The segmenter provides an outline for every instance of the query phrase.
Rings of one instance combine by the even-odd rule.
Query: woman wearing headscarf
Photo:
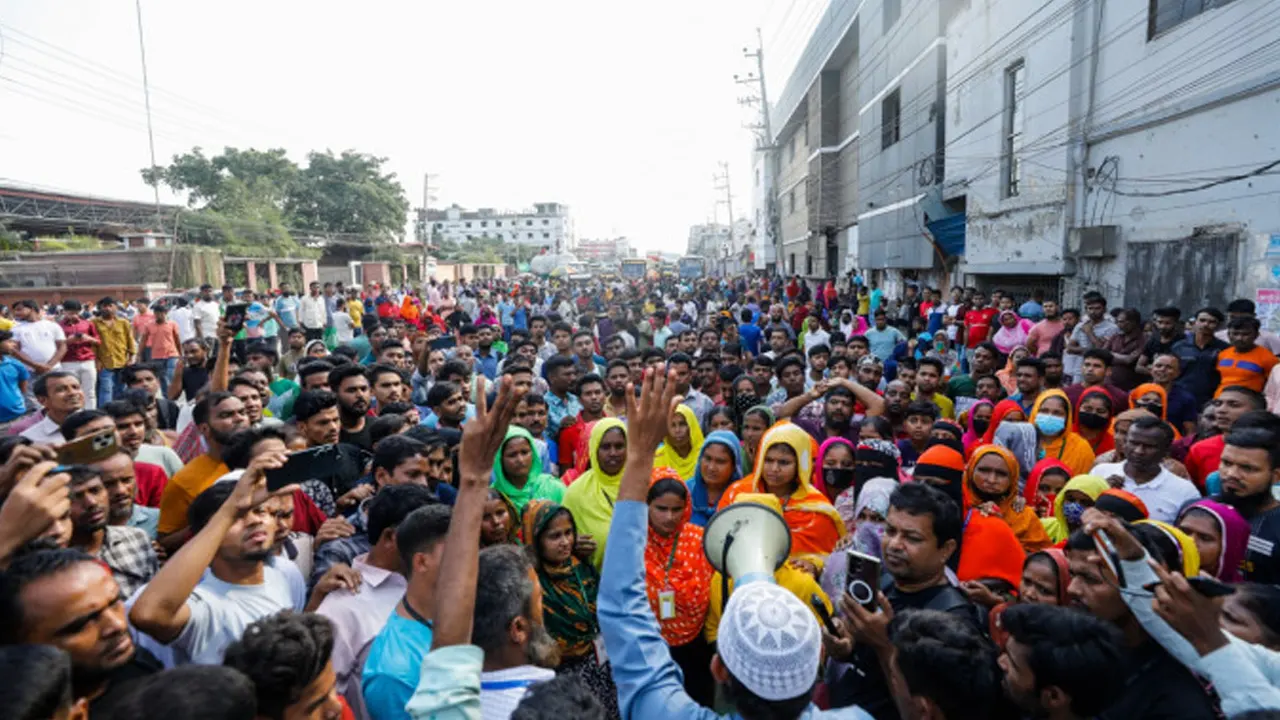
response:
[[[512,425],[508,428],[505,440],[494,458],[491,479],[491,485],[509,501],[519,517],[531,499],[547,499],[558,503],[563,500],[566,489],[562,481],[543,471],[543,462],[531,434],[522,427]]]
[[[1070,468],[1054,458],[1045,458],[1037,463],[1032,469],[1024,486],[1022,495],[1027,506],[1033,509],[1037,516],[1041,518],[1051,517],[1056,496],[1062,491],[1072,476]]]
[[[1003,600],[1011,599],[1019,586],[1026,552],[1013,530],[997,515],[987,515],[974,507],[965,512],[956,575],[966,596],[986,596],[984,590]]]
[[[1115,410],[1110,394],[1100,387],[1090,387],[1081,392],[1075,407],[1076,413],[1074,429],[1080,437],[1087,441],[1096,455],[1114,450],[1114,437],[1111,427]]]
[[[1051,540],[1057,545],[1061,545],[1073,531],[1081,527],[1081,518],[1085,510],[1093,506],[1096,500],[1109,486],[1105,479],[1092,475],[1080,475],[1072,478],[1054,500],[1053,516],[1042,520],[1046,532]]]
[[[1018,345],[1008,355],[1005,367],[996,372],[996,376],[1007,395],[1011,396],[1017,393],[1016,368],[1017,362],[1029,356],[1030,352],[1024,345]]]
[[[744,486],[745,479],[731,486],[722,498],[719,507],[724,508],[742,493],[769,493],[776,497],[782,505],[784,517],[792,533],[791,558],[806,560],[818,565],[829,554],[846,531],[844,523],[829,500],[811,485],[814,463],[813,441],[807,432],[792,423],[783,423],[769,430],[762,440],[754,474],[749,486]]]
[[[585,424],[576,435],[576,445],[573,455],[575,459],[574,466],[563,470],[561,480],[566,486],[571,485],[590,468],[590,437],[595,421]]]
[[[1017,503],[1019,469],[1017,461],[1009,451],[997,445],[981,446],[974,452],[967,465],[964,477],[965,508],[976,508],[990,515],[1000,517],[1013,531],[1018,541],[1028,553],[1046,548],[1052,544],[1033,508],[1023,503]]]
[[[1077,475],[1087,473],[1094,465],[1095,455],[1088,442],[1072,431],[1072,409],[1067,395],[1060,389],[1050,389],[1042,392],[1036,400],[1029,418],[1037,431],[1040,457],[1053,457],[1063,462]]]
[[[1012,422],[1025,421],[1027,418],[1020,405],[1014,400],[1005,399],[995,404],[988,426],[982,437],[982,444],[993,444],[995,440],[995,435],[1003,422],[1007,421]]]
[[[1176,526],[1193,539],[1199,552],[1202,567],[1220,581],[1231,584],[1244,582],[1241,567],[1245,557],[1252,527],[1235,508],[1209,499],[1205,499],[1193,503],[1185,508],[1179,515]]]
[[[597,569],[601,565],[626,456],[626,426],[617,418],[604,418],[596,422],[589,437],[589,453],[590,468],[568,487],[563,498],[563,504],[573,515],[579,532],[594,542],[595,547],[591,557],[591,564]]]
[[[868,438],[860,440],[855,451],[856,464],[855,473],[855,488],[860,489],[863,484],[873,478],[888,478],[904,482],[909,479],[903,473],[901,467],[901,453],[896,444],[887,439]]]
[[[1157,383],[1147,383],[1139,385],[1129,393],[1129,403],[1131,409],[1144,409],[1156,416],[1168,424],[1174,430],[1175,440],[1181,439],[1182,435],[1181,429],[1168,421],[1168,395],[1166,389]]]
[[[856,445],[842,437],[832,437],[823,441],[819,446],[816,458],[812,485],[834,504],[841,495],[848,492],[851,505],[857,464],[856,459]]]
[[[1042,604],[1063,607],[1073,606],[1067,591],[1070,582],[1069,567],[1064,551],[1058,548],[1050,548],[1027,555],[1023,563],[1018,588],[1018,596],[1015,601],[996,604],[990,611],[988,633],[999,649],[1004,649],[1007,636],[1000,623],[1000,616],[1009,606],[1020,603]],[[972,593],[969,598],[977,603],[986,605],[1001,598],[997,596],[983,597]]]
[[[1006,310],[1000,313],[998,321],[1000,327],[992,337],[992,341],[1001,353],[1007,355],[1012,355],[1015,349],[1020,347],[1025,349],[1030,327],[1029,323],[1021,318],[1012,310]]]
[[[647,501],[649,509],[649,530],[644,556],[647,596],[654,615],[658,620],[661,633],[671,650],[672,657],[682,669],[686,691],[700,704],[711,706],[714,702],[714,683],[710,674],[711,649],[702,636],[708,609],[711,579],[714,571],[705,557],[702,528],[690,522],[693,507],[688,489],[674,470],[664,467],[654,467]]]
[[[747,410],[740,425],[741,431],[743,462],[744,474],[749,469],[753,471],[760,443],[766,431],[776,423],[776,418],[771,408],[764,405],[756,405]]]
[[[703,528],[716,511],[718,503],[728,487],[742,478],[741,457],[741,446],[736,436],[726,431],[712,431],[701,445],[695,475],[687,482],[690,496],[691,524]]]
[[[994,414],[994,404],[986,398],[978,400],[967,412],[966,419],[966,429],[961,439],[966,457],[970,455],[973,449],[982,443],[982,438],[991,424]]]
[[[881,547],[890,497],[899,484],[896,480],[877,478],[866,482],[859,491],[856,502],[844,508],[836,506],[848,528],[848,534],[837,544],[836,548],[826,559],[820,581],[823,591],[830,597],[839,597],[847,585],[847,550],[851,549],[880,559],[882,552]]]
[[[1198,547],[1191,537],[1173,525],[1162,521],[1145,519],[1133,523],[1135,533],[1141,535],[1145,526],[1153,528],[1163,536],[1165,546],[1170,547],[1175,551],[1176,556],[1168,558],[1168,551],[1164,553],[1169,561],[1169,569],[1180,572],[1186,577],[1193,577],[1199,574],[1201,563]]]
[[[499,544],[520,544],[521,517],[509,500],[496,489],[490,486],[482,515],[480,540],[481,548]]]
[[[694,411],[686,405],[681,404],[677,406],[668,421],[668,432],[662,445],[656,451],[654,462],[655,467],[670,467],[676,470],[685,481],[693,477],[698,465],[699,451],[705,439]]]
[[[612,680],[609,664],[597,654],[597,642],[600,632],[596,611],[599,577],[597,570],[589,563],[581,562],[574,554],[578,532],[573,514],[566,508],[549,500],[532,500],[525,508],[521,527],[542,589],[543,623],[549,634],[556,640],[561,659],[557,674],[572,673],[582,680],[614,717],[620,717],[617,707],[617,689]]]

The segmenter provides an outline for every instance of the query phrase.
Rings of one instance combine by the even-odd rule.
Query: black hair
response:
[[[1017,368],[1029,367],[1035,370],[1038,375],[1043,378],[1045,375],[1045,370],[1043,360],[1036,357],[1025,357],[1015,363]]]
[[[1037,690],[1052,686],[1057,687],[1070,697],[1070,709],[1075,716],[1088,717],[1098,715],[1115,701],[1125,687],[1126,661],[1122,636],[1116,627],[1089,614],[1062,607],[1028,603],[1019,603],[1010,606],[999,619],[1010,637],[1027,648],[1027,661],[1035,678]]]
[[[1268,584],[1246,582],[1235,586],[1237,590],[1237,597],[1241,606],[1255,616],[1262,629],[1264,645],[1273,647],[1280,643],[1280,587]]]
[[[555,373],[565,368],[574,366],[575,362],[573,358],[560,355],[554,355],[546,360],[543,365],[543,375],[549,378]]]
[[[1091,358],[1100,360],[1107,368],[1111,367],[1114,361],[1114,356],[1110,351],[1104,348],[1090,348],[1083,353],[1082,360]]]
[[[1181,318],[1181,310],[1177,307],[1169,306],[1155,309],[1152,314],[1157,317],[1167,317],[1172,318],[1176,321]]]
[[[1042,364],[1046,361],[1051,359],[1061,361],[1063,358],[1062,353],[1053,351],[1046,351],[1038,356]]]
[[[380,417],[390,414],[406,415],[411,411],[415,410],[417,407],[410,402],[400,401],[393,402],[380,406],[378,412]]]
[[[406,577],[411,577],[414,556],[419,553],[430,552],[435,545],[443,541],[447,532],[452,514],[449,506],[437,503],[416,509],[403,519],[396,529],[397,547],[401,557],[402,569]]]
[[[321,412],[338,406],[338,398],[336,394],[326,390],[310,390],[299,393],[294,402],[294,415],[297,422],[305,422]]]
[[[1159,431],[1164,442],[1166,450],[1174,441],[1174,432],[1171,426],[1166,422],[1154,416],[1145,414],[1131,421],[1129,429],[1148,430],[1154,430]]]
[[[825,344],[817,344],[808,350],[807,354],[810,359],[817,355],[831,355],[831,348]]]
[[[675,352],[666,360],[668,369],[673,365],[680,364],[690,366],[694,365],[692,359],[688,354],[681,352]]]
[[[1224,443],[1238,448],[1266,450],[1269,459],[1271,471],[1280,466],[1280,419],[1265,410],[1253,410],[1242,415],[1228,432]]]
[[[582,388],[589,384],[599,384],[607,393],[607,386],[601,376],[595,373],[588,373],[580,378],[576,383],[573,392],[581,396]]]
[[[782,700],[769,700],[759,697],[734,676],[730,674],[729,680],[725,688],[725,700],[736,709],[740,717],[754,720],[761,719],[798,718],[812,700],[812,686],[799,696]]]
[[[687,486],[681,480],[674,478],[663,478],[650,486],[646,500],[647,503],[652,502],[659,497],[666,494],[674,494],[686,501],[690,498]]]
[[[381,489],[371,498],[365,508],[367,514],[366,535],[371,545],[376,544],[385,530],[398,527],[408,515],[418,509],[439,502],[430,490],[425,486],[410,484],[388,486]]]
[[[241,672],[230,667],[202,665],[183,665],[142,678],[127,685],[118,704],[112,704],[113,717],[135,720],[170,720],[177,717],[186,720],[255,720],[258,716],[254,683]]]
[[[317,357],[310,362],[304,364],[300,363],[298,368],[297,375],[299,384],[305,386],[306,382],[306,378],[316,374],[333,372],[334,364],[326,360]]]
[[[222,452],[222,460],[230,470],[246,469],[251,460],[253,447],[265,439],[277,439],[283,443],[288,441],[285,432],[278,427],[262,425],[257,427],[241,430],[232,435]]]
[[[715,366],[719,366],[721,361],[719,356],[712,354],[704,354],[694,359],[694,367],[709,363]]]
[[[335,367],[351,362],[355,362],[358,354],[356,349],[346,344],[340,344],[333,349],[330,356],[333,360]]]
[[[65,439],[70,440],[76,437],[76,431],[95,420],[106,417],[111,417],[108,413],[102,410],[94,409],[82,409],[73,413],[66,418],[59,427],[59,431]]]
[[[788,355],[783,357],[776,362],[774,368],[775,375],[780,379],[784,371],[788,368],[793,366],[798,367],[803,371],[805,368],[806,362],[797,354],[795,355]]]
[[[916,366],[917,370],[922,367],[927,365],[937,370],[940,378],[942,378],[945,374],[945,367],[941,360],[934,357],[924,357],[916,360]]]
[[[896,653],[896,663],[905,683],[908,695],[926,698],[938,707],[939,713],[950,720],[976,720],[991,717],[993,709],[1000,698],[1003,675],[997,663],[997,651],[972,625],[951,614],[933,610],[911,609],[894,618],[891,624],[890,634]]]
[[[0,647],[0,672],[7,680],[0,688],[0,707],[5,708],[5,716],[11,720],[48,720],[73,705],[71,658],[65,651],[49,645],[21,644]]]
[[[880,415],[875,416],[868,416],[863,419],[859,427],[870,425],[877,431],[881,438],[892,441],[894,437],[894,433],[892,425],[888,419]]]
[[[257,702],[257,711],[260,716],[282,719],[287,708],[300,700],[303,692],[328,666],[334,645],[333,628],[328,618],[315,613],[302,613],[286,610],[251,623],[244,631],[240,638],[226,648],[223,665],[243,672],[254,684]]]
[[[348,364],[335,368],[329,375],[329,387],[336,393],[340,388],[343,381],[353,377],[360,377],[368,380],[368,376],[363,366],[352,364]]]
[[[609,361],[606,367],[606,376],[614,369],[620,367],[629,372],[629,369],[626,361],[620,358],[616,358],[616,359]]]
[[[75,377],[73,373],[63,370],[52,370],[37,377],[32,385],[32,392],[37,397],[48,397],[48,383],[52,380],[69,377]]]
[[[848,339],[848,345],[860,344],[865,346],[869,349],[870,344],[869,340],[865,336],[861,335],[854,335]]]
[[[1228,330],[1244,330],[1252,332],[1259,332],[1261,325],[1260,321],[1254,317],[1234,317],[1229,320],[1227,326]]]
[[[199,401],[195,405],[193,409],[193,422],[197,425],[207,424],[214,409],[224,401],[235,398],[234,394],[224,391],[216,391],[208,393]]]
[[[1202,314],[1207,314],[1214,318],[1219,324],[1225,320],[1225,314],[1220,310],[1215,307],[1202,307],[1196,311],[1195,316]]]
[[[548,335],[553,335],[557,332],[566,332],[572,337],[574,330],[570,324],[559,320],[550,326],[547,332]]]
[[[890,496],[889,507],[914,516],[930,515],[937,546],[940,547],[950,539],[959,544],[962,532],[962,518],[960,508],[948,495],[933,486],[923,483],[907,483],[899,486]]]
[[[49,577],[81,563],[90,563],[105,568],[99,560],[77,549],[41,549],[18,555],[0,575],[0,646],[22,643],[25,609],[20,595],[26,586],[36,581]]]
[[[121,380],[126,386],[130,386],[139,381],[138,374],[143,372],[147,372],[158,378],[156,371],[152,366],[144,364],[133,364],[125,367],[121,369]]]
[[[464,378],[469,377],[472,373],[465,363],[459,360],[448,360],[439,367],[436,374],[437,380],[443,380],[452,376],[460,376]]]
[[[439,381],[432,386],[428,392],[426,401],[426,405],[431,408],[435,408],[440,406],[456,393],[460,393],[462,390],[461,386],[455,383],[447,381]]]
[[[527,405],[542,405],[546,407],[547,403],[542,393],[534,392],[529,392],[522,397],[519,401],[524,403]]]
[[[528,687],[523,698],[510,716],[510,720],[562,720],[569,717],[578,720],[604,720],[607,716],[604,708],[591,689],[576,674],[563,674],[546,681],[536,683]]]
[[[472,642],[487,654],[500,650],[508,641],[510,624],[519,617],[529,618],[532,611],[532,598],[536,581],[530,576],[531,560],[527,554],[514,545],[502,544],[480,550],[473,620]]]
[[[644,364],[647,364],[650,360],[655,359],[666,360],[666,353],[661,348],[651,347],[644,350],[642,356]]]
[[[379,468],[391,473],[406,460],[426,454],[426,447],[422,442],[402,435],[391,435],[380,442],[375,450],[372,468],[375,472]]]
[[[918,369],[917,361],[912,357],[905,357],[898,360],[897,365],[899,370],[905,369],[916,370]],[[877,357],[877,365],[881,364]]]
[[[519,373],[528,373],[532,374],[533,370],[531,364],[526,361],[517,359],[514,357],[508,356],[512,358],[503,363],[502,375],[513,375]]]
[[[369,423],[369,430],[370,442],[376,448],[384,440],[400,433],[409,421],[403,414],[389,411],[384,408],[380,410],[380,415]],[[401,405],[404,403],[394,403],[394,405]]]
[[[236,482],[216,482],[197,495],[188,507],[187,516],[188,525],[193,536],[202,530],[231,495],[236,487]]]
[[[772,357],[764,355],[759,355],[754,359],[753,364],[754,366],[774,368],[776,364]]]
[[[592,339],[594,344],[595,335],[589,330],[582,329],[574,333],[573,334],[571,339],[575,341],[580,337],[585,336]]]
[[[1227,306],[1227,313],[1233,313],[1254,314],[1256,311],[1256,307],[1253,301],[1246,298],[1241,298],[1230,301]]]
[[[935,404],[926,400],[917,400],[909,403],[903,417],[920,416],[928,417],[931,422],[937,420],[939,416],[939,410]]]

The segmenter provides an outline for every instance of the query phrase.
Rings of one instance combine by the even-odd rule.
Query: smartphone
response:
[[[431,350],[446,350],[456,347],[457,343],[456,336],[448,335],[429,341],[428,345]]]
[[[821,597],[816,593],[811,595],[810,602],[815,611],[821,619],[822,623],[830,634],[834,636],[839,636],[838,631],[826,606]]]
[[[95,434],[78,438],[59,446],[56,450],[57,461],[62,468],[74,465],[87,465],[102,461],[116,454],[118,450],[115,430],[107,429]]]
[[[1118,554],[1113,543],[1104,530],[1097,530],[1093,535],[1095,546],[1104,562],[1116,578],[1118,587],[1122,589],[1127,587]]]
[[[308,480],[319,480],[324,481],[340,476],[351,478],[357,477],[363,468],[363,453],[352,453],[344,450],[340,444],[328,444],[290,454],[284,466],[280,468],[267,470],[265,474],[267,489],[273,492],[289,485],[301,483]]]
[[[853,550],[846,550],[847,566],[846,575],[847,585],[846,590],[860,605],[869,610],[873,611],[877,608],[876,593],[880,584],[881,572],[881,559]]]
[[[243,329],[249,305],[246,303],[233,303],[226,306],[224,319],[227,329],[237,333]]]

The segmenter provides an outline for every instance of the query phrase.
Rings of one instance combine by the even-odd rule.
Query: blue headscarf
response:
[[[693,477],[687,483],[689,489],[692,508],[691,523],[704,528],[716,511],[716,506],[710,503],[706,486],[702,479],[701,464],[702,456],[709,445],[718,444],[728,448],[734,459],[734,465],[730,483],[742,479],[742,453],[739,438],[727,430],[716,430],[707,435],[699,451],[698,464]]]

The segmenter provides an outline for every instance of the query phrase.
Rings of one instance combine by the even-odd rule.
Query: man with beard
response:
[[[159,671],[162,665],[148,652],[136,647],[129,632],[123,595],[110,570],[99,561],[79,550],[57,549],[30,552],[15,559],[0,577],[0,644],[41,644],[59,648],[70,656],[74,697],[88,699],[90,711],[96,716],[108,717],[107,708],[127,694],[127,683]]]
[[[1266,411],[1255,411],[1242,416],[1226,436],[1218,471],[1222,486],[1218,500],[1234,507],[1251,523],[1251,533],[1243,569],[1246,580],[1257,583],[1280,584],[1280,504],[1272,494],[1272,487],[1280,483],[1280,420]]]
[[[390,365],[380,364],[369,368],[368,375],[376,407],[380,410],[391,404],[409,400],[408,391],[402,371]]]
[[[342,428],[338,441],[355,445],[367,451],[372,451],[372,443],[369,434],[368,412],[370,407],[370,384],[364,368],[358,365],[348,364],[334,369],[330,374],[330,384],[338,398],[338,406]]]
[[[605,414],[611,417],[623,417],[626,411],[626,391],[627,385],[630,380],[630,370],[626,361],[620,359],[610,360],[606,373],[605,382],[608,392],[604,408]]]
[[[901,485],[890,497],[882,544],[883,563],[890,579],[875,596],[878,608],[888,604],[896,616],[910,609],[934,610],[952,615],[978,629],[980,625],[975,608],[960,591],[946,580],[946,562],[957,549],[962,531],[962,518],[959,506],[940,490],[921,482]],[[831,707],[845,707],[855,704],[875,717],[897,719],[899,714],[875,649],[859,641],[845,660],[849,665],[839,664],[828,670],[827,683],[831,691]]]
[[[397,528],[411,512],[436,502],[430,490],[420,485],[407,484],[387,486],[368,502],[366,532],[369,543],[368,550],[352,559],[351,566],[361,577],[359,588],[352,590],[343,588],[328,593],[315,612],[328,618],[333,624],[334,636],[333,666],[337,677],[337,690],[349,700],[360,691],[361,668],[356,661],[365,647],[380,632],[408,587],[396,539]]]
[[[895,435],[901,435],[907,414],[907,409],[911,401],[911,389],[906,383],[900,380],[894,380],[887,384],[884,394],[884,415],[893,428]]]
[[[276,520],[265,504],[273,496],[293,493],[292,486],[273,493],[266,489],[265,471],[285,466],[287,454],[273,451],[256,457],[237,479],[214,484],[192,501],[189,513],[193,537],[169,560],[137,597],[128,615],[134,627],[173,649],[175,664],[220,664],[227,646],[240,639],[249,624],[284,609],[302,610],[285,573],[268,563],[274,538]]]
[[[1058,313],[1058,303],[1053,300],[1046,300],[1043,305],[1044,318],[1035,324],[1028,333],[1026,344],[1027,349],[1035,356],[1041,357],[1048,352],[1057,336],[1063,332],[1064,324]]]
[[[793,422],[807,432],[819,443],[833,437],[842,437],[857,446],[859,429],[857,424],[866,415],[879,415],[883,413],[885,405],[884,399],[866,387],[845,379],[833,378],[820,383],[803,395],[792,399],[783,404],[779,410],[778,419],[794,418]],[[864,414],[856,414],[855,408],[860,403],[867,408]],[[816,413],[810,409],[821,400]]]
[[[1083,720],[1096,717],[1112,703],[1123,691],[1124,659],[1121,648],[1122,638],[1115,628],[1088,614],[1061,607],[1027,602],[1011,605],[1000,617],[1000,623],[1009,636],[998,662],[1003,674],[1004,695],[1025,713],[1054,720]]]
[[[976,397],[976,378],[988,375],[994,375],[1000,355],[999,350],[991,342],[983,342],[978,344],[970,351],[969,360],[969,374],[956,375],[948,381],[946,394],[954,400],[959,397]]]
[[[110,524],[111,500],[100,470],[85,466],[73,466],[70,471],[72,537],[69,547],[80,550],[104,563],[110,570],[125,597],[129,596],[153,577],[158,569],[158,560],[146,532],[141,529]]]
[[[221,457],[224,446],[236,432],[249,426],[243,402],[233,394],[224,392],[210,392],[193,409],[193,421],[199,430],[208,448],[206,452],[193,459],[171,478],[161,495],[158,540],[168,551],[173,552],[185,541],[187,535],[183,531],[188,526],[188,508],[196,497],[216,482],[228,469]]]
[[[144,506],[136,502],[137,486],[136,471],[138,466],[126,452],[119,452],[90,466],[101,474],[101,479],[107,493],[109,502],[108,523],[113,526],[124,526],[142,530],[146,535],[149,542],[155,540],[159,513],[157,508]]]
[[[1064,370],[1063,359],[1060,353],[1052,352],[1046,352],[1038,357],[1041,362],[1044,370],[1043,385],[1043,389],[1063,389]]]
[[[1232,386],[1222,390],[1213,401],[1214,411],[1214,424],[1218,434],[1196,442],[1188,450],[1184,463],[1191,478],[1199,487],[1203,488],[1208,476],[1219,468],[1220,458],[1224,450],[1226,434],[1235,428],[1236,423],[1247,413],[1266,410],[1265,398],[1259,393],[1241,386]]]

